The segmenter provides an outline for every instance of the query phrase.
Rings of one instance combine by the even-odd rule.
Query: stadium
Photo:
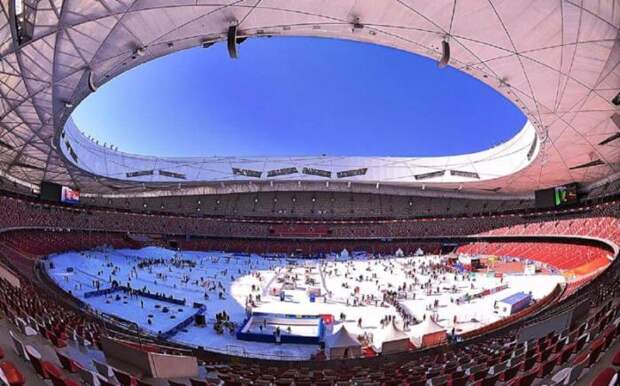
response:
[[[620,371],[620,80],[620,2],[616,0],[466,0],[2,0],[0,8],[0,380],[3,385],[103,386],[314,385],[433,385],[615,385]],[[79,107],[130,72],[186,50],[225,49],[227,61],[241,61],[250,41],[286,38],[325,38],[393,49],[474,81],[498,94],[525,117],[525,123],[498,145],[461,154],[425,156],[387,155],[251,155],[157,156],[125,151],[91,137],[76,117]],[[460,121],[457,106],[447,106]],[[470,136],[492,135],[482,129]]]

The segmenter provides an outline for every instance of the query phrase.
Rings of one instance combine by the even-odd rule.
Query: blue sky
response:
[[[104,85],[80,104],[74,113],[75,121],[82,130],[103,142],[112,143],[125,152],[166,156],[233,155],[338,155],[429,156],[450,155],[482,150],[508,140],[524,125],[526,118],[512,103],[481,82],[452,68],[438,69],[435,62],[419,56],[388,48],[340,40],[309,38],[250,38],[240,46],[240,59],[229,60],[224,43],[207,49],[195,48],[161,58],[131,70]]]

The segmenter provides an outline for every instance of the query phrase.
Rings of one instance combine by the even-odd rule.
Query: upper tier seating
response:
[[[577,235],[604,238],[620,242],[620,202],[608,202],[572,210],[535,214],[530,213],[503,215],[491,215],[456,218],[411,219],[366,221],[362,220],[309,223],[297,223],[297,230],[307,227],[309,232],[317,224],[321,224],[321,236],[327,233],[330,237],[343,239],[475,235]],[[0,196],[0,229],[12,227],[45,227],[118,231],[149,234],[162,232],[183,236],[187,234],[229,238],[270,237],[274,231],[274,222],[257,219],[235,219],[200,217],[164,216],[141,214],[110,210],[72,208],[50,205],[24,199]]]

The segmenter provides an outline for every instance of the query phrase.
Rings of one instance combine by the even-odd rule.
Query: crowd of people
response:
[[[215,314],[216,320],[213,327],[216,332],[220,335],[224,334],[225,331],[232,335],[236,332],[237,327],[236,323],[230,320],[230,317],[225,310]]]

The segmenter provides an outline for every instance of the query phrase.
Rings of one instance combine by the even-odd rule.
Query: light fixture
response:
[[[442,44],[442,55],[439,62],[438,61],[438,66],[439,68],[443,68],[447,66],[450,60],[450,44],[449,46],[447,35],[442,41],[441,46]]]
[[[91,92],[95,92],[97,89],[97,87],[94,80],[94,73],[91,68],[88,71],[88,85]]]
[[[364,25],[360,22],[360,18],[359,17],[355,17],[353,22],[352,25],[352,32],[355,33],[355,32],[364,28]]]
[[[227,36],[227,46],[229,55],[231,59],[237,59],[238,57],[237,46],[237,30],[238,26],[236,23],[230,26],[229,25]]]

